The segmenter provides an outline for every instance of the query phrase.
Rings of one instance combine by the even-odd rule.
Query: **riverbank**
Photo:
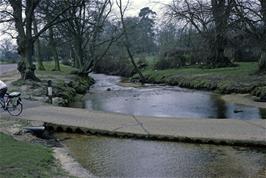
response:
[[[21,177],[22,175],[25,177],[69,177],[67,173],[62,169],[60,163],[54,159],[52,145],[56,144],[54,140],[42,139],[35,136],[28,132],[24,128],[26,127],[39,125],[42,123],[38,122],[8,118],[3,117],[3,115],[1,112],[0,123],[0,141],[1,145],[0,150],[1,154],[0,155],[0,177]]]
[[[34,126],[44,126],[42,121],[32,125],[33,121],[23,120],[18,120],[2,113],[0,113],[0,133],[6,134],[3,136],[4,140],[10,139],[10,143],[16,142],[19,145],[23,145],[33,149],[26,149],[20,156],[26,155],[35,150],[40,149],[38,148],[48,151],[49,156],[53,158],[47,162],[47,166],[44,165],[43,160],[38,158],[36,154],[30,158],[34,161],[41,161],[40,164],[44,167],[41,171],[35,170],[31,170],[32,166],[40,163],[36,162],[30,166],[26,165],[21,172],[25,171],[27,172],[26,177],[35,177],[40,175],[42,177],[94,177],[77,162],[72,158],[67,148],[59,142],[58,142],[56,138],[49,139],[45,138],[39,138],[29,133],[25,133],[23,128]],[[70,103],[80,99],[87,91],[87,90],[94,82],[92,78],[83,78],[71,73],[75,69],[67,66],[61,65],[61,71],[52,71],[53,64],[49,63],[45,63],[46,71],[36,71],[36,75],[41,79],[41,82],[26,81],[19,80],[20,76],[16,69],[15,65],[11,66],[12,70],[5,71],[1,73],[1,80],[2,80],[9,85],[8,92],[17,91],[21,92],[25,108],[34,107],[44,104],[48,99],[46,95],[47,91],[47,81],[50,80],[53,82],[53,105],[66,106]],[[11,170],[1,169],[6,170],[0,174],[8,177],[17,177],[15,171],[14,174]],[[20,154],[20,153],[6,147],[10,154]],[[13,137],[9,139],[5,135],[9,135]],[[31,160],[25,160],[30,163],[31,163]],[[7,160],[3,160],[5,164]],[[15,141],[19,139],[19,142]]]
[[[83,95],[85,95],[90,87],[94,82],[93,78],[87,77],[81,77],[75,74],[75,69],[69,66],[64,66],[66,65],[61,64],[61,71],[53,71],[53,64],[49,62],[45,62],[44,66],[46,70],[44,71],[36,71],[36,75],[42,81],[40,82],[19,80],[19,74],[15,71],[8,72],[3,75],[1,75],[1,79],[9,85],[8,92],[17,91],[22,93],[22,98],[24,99],[43,102],[48,102],[47,92],[48,82],[49,80],[52,81],[53,95],[53,104],[59,106],[68,106],[69,104],[81,99]]]
[[[242,93],[248,93],[259,98],[263,98],[266,97],[266,74],[256,74],[257,67],[257,63],[239,63],[239,67],[233,67],[213,69],[204,69],[192,67],[188,67],[177,69],[160,70],[146,69],[143,72],[144,76],[145,76],[148,83],[160,84],[164,84],[178,86],[193,89],[208,90],[215,91],[222,94]],[[134,75],[131,80],[135,81],[139,79],[137,75]]]

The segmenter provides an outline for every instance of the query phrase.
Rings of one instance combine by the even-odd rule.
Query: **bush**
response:
[[[148,66],[148,62],[145,57],[140,58],[137,62],[137,65],[139,69],[144,69]]]
[[[155,69],[163,70],[166,69],[176,68],[180,67],[185,66],[186,62],[186,57],[182,55],[177,55],[175,56],[166,56],[162,58],[155,63]]]
[[[134,68],[130,62],[128,58],[124,58],[120,57],[116,58],[109,57],[111,58],[106,58],[102,60],[97,63],[94,69],[94,72],[98,73],[102,73],[112,75],[118,75],[126,77],[130,77],[135,74]]]
[[[65,59],[61,61],[61,64],[68,66],[72,66],[72,64],[71,60]]]

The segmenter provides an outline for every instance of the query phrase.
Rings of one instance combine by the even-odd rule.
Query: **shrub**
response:
[[[164,69],[176,68],[180,67],[185,66],[186,62],[186,57],[182,55],[176,55],[174,56],[166,56],[162,58],[155,63],[155,69],[163,70]]]
[[[128,58],[119,57],[115,58],[109,57],[111,58],[104,58],[104,59],[100,61],[95,65],[94,72],[98,73],[102,73],[112,75],[118,75],[126,77],[129,77],[135,74],[134,68],[130,62]]]

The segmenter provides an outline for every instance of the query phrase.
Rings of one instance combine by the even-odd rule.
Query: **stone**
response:
[[[64,106],[65,104],[65,100],[63,98],[59,97],[55,97],[54,99],[53,97],[53,101],[52,104],[56,106]]]

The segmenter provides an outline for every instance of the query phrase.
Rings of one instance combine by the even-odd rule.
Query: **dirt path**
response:
[[[0,75],[2,75],[9,72],[16,70],[17,70],[16,67],[17,69],[17,64],[0,64]]]

